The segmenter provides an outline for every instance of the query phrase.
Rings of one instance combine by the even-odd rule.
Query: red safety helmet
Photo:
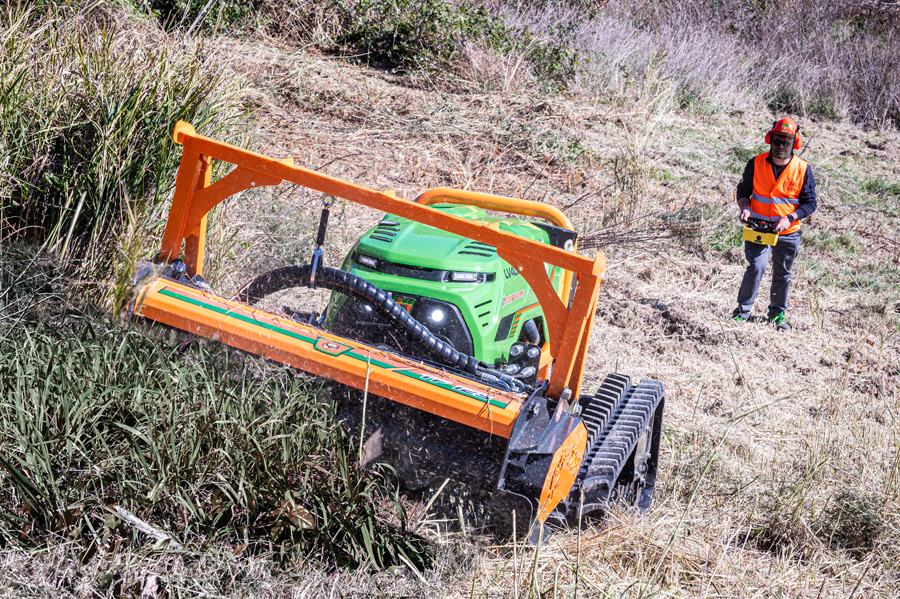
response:
[[[771,142],[771,136],[773,133],[787,135],[787,136],[794,135],[794,144],[793,149],[798,151],[801,147],[801,138],[799,132],[799,126],[790,117],[785,117],[774,122],[771,130],[765,133],[765,143],[770,144]]]

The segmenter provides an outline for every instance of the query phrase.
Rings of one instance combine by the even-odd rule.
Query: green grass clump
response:
[[[458,5],[439,0],[360,0],[348,5],[345,32],[338,41],[361,52],[371,63],[391,68],[439,68],[448,66],[458,58],[461,38],[471,37],[485,39],[489,45],[508,45],[511,32],[500,22],[490,16],[484,8],[466,4]]]
[[[829,229],[816,229],[804,238],[804,243],[833,255],[846,256],[851,256],[857,253],[860,242],[853,230],[843,230],[839,232]]]
[[[794,82],[783,82],[780,86],[770,91],[771,95],[767,102],[767,106],[773,113],[800,114],[809,117],[817,117],[830,120],[839,120],[841,116],[841,109],[836,98],[830,96],[826,93],[819,94],[799,89]]]
[[[115,542],[138,542],[137,533],[110,510],[119,505],[184,545],[198,549],[210,541],[291,548],[336,567],[371,566],[381,568],[407,561],[421,568],[428,564],[431,549],[422,539],[406,531],[405,515],[388,472],[358,468],[349,436],[337,420],[331,403],[319,401],[314,390],[287,370],[261,373],[262,363],[239,364],[224,350],[209,351],[201,344],[182,354],[133,331],[101,330],[86,324],[79,334],[64,334],[48,326],[22,330],[18,337],[0,344],[0,388],[5,389],[0,409],[0,544],[40,545],[54,535],[65,535],[89,548]]]
[[[763,494],[759,499],[760,507],[760,518],[752,528],[747,540],[761,550],[783,555],[808,556],[815,545],[815,538],[807,523],[808,516],[811,505],[811,491],[816,486],[815,471],[808,467],[800,478],[795,475],[782,479],[771,480],[771,489]]]
[[[844,268],[840,271],[843,278],[842,284],[845,288],[862,291],[868,294],[881,294],[885,293],[895,295],[900,283],[900,277],[897,270],[890,265],[871,264],[866,268],[861,269],[857,267],[849,268]]]
[[[816,533],[829,547],[845,550],[857,559],[861,559],[875,547],[877,542],[887,526],[884,511],[884,500],[857,488],[844,487],[838,491],[822,514],[816,526]]]
[[[715,230],[710,234],[709,242],[711,248],[717,252],[725,253],[737,248],[743,248],[742,231],[742,227],[738,226],[732,226],[728,225]]]
[[[101,280],[116,268],[124,244],[137,243],[149,229],[158,235],[162,225],[160,209],[168,201],[181,148],[171,141],[171,132],[178,119],[188,120],[209,135],[227,138],[226,129],[238,123],[240,104],[234,81],[225,78],[221,66],[197,43],[187,39],[186,46],[150,27],[132,22],[108,5],[100,3],[89,6],[17,4],[0,14],[0,148],[5,159],[0,164],[0,237],[24,237],[39,241]]]
[[[900,182],[894,182],[888,181],[882,178],[876,178],[866,182],[864,185],[864,190],[870,193],[884,197],[891,196],[900,198]]]
[[[196,30],[200,27],[210,30],[214,30],[219,28],[228,29],[235,26],[239,27],[251,20],[262,3],[252,0],[220,0],[214,3],[210,3],[206,0],[151,0],[141,6],[159,21],[162,26],[171,29],[178,28],[188,30]]]
[[[765,150],[760,147],[754,148],[748,148],[740,146],[732,146],[729,150],[729,170],[733,173],[738,174],[742,174],[747,163],[751,159],[760,152]]]

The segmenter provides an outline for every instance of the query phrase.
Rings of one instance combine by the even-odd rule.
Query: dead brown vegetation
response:
[[[820,210],[805,226],[806,245],[795,275],[791,316],[795,331],[786,336],[763,324],[736,325],[728,320],[742,267],[732,203],[734,148],[757,149],[771,115],[763,112],[716,113],[700,119],[658,102],[495,92],[453,94],[418,84],[411,87],[400,77],[350,66],[325,56],[257,52],[235,67],[250,74],[262,72],[258,143],[268,154],[288,155],[333,174],[411,198],[428,187],[447,185],[544,201],[568,209],[580,228],[601,237],[612,222],[619,228],[602,243],[609,261],[610,283],[602,290],[586,388],[598,385],[607,371],[621,371],[665,381],[668,395],[664,468],[654,511],[641,518],[622,513],[603,529],[552,536],[535,567],[528,552],[513,559],[510,546],[476,549],[475,565],[421,589],[426,596],[534,596],[535,588],[546,596],[637,596],[844,597],[888,597],[897,590],[896,551],[899,438],[894,428],[900,390],[900,305],[897,282],[898,256],[885,241],[899,223],[898,198],[890,192],[863,193],[869,181],[897,182],[898,137],[892,132],[864,132],[848,124],[810,123],[804,157],[812,163],[820,185]],[[247,244],[237,260],[223,262],[219,284],[228,287],[266,266],[273,248],[295,245],[296,234],[308,234],[317,199],[277,192],[272,196],[234,201],[223,224],[232,232],[232,248]],[[336,262],[357,234],[378,218],[349,207],[329,240],[329,255]],[[628,243],[630,233],[641,239],[634,215],[642,214],[641,227],[659,234],[654,243]],[[269,237],[269,217],[292,232],[284,237]]]
[[[43,554],[0,551],[0,584],[6,594],[85,596],[140,595],[152,587],[175,596],[210,594],[275,597],[427,596],[432,597],[895,597],[900,591],[897,544],[900,483],[900,365],[900,262],[895,243],[900,222],[900,148],[896,131],[865,131],[845,123],[801,121],[808,138],[803,157],[811,161],[820,185],[820,210],[805,226],[806,244],[795,272],[791,311],[794,332],[784,335],[761,323],[735,324],[728,320],[742,268],[732,196],[736,157],[762,149],[761,135],[773,116],[762,108],[694,114],[680,111],[663,95],[616,96],[594,95],[551,96],[528,88],[460,93],[438,86],[356,66],[313,52],[296,53],[223,41],[235,55],[232,68],[250,78],[255,91],[255,148],[371,187],[396,190],[407,199],[432,186],[451,186],[544,201],[567,209],[581,231],[599,235],[613,222],[622,228],[604,241],[611,281],[601,292],[586,388],[596,387],[608,371],[662,380],[668,389],[662,467],[654,508],[648,515],[616,514],[606,526],[551,536],[536,560],[533,550],[447,535],[434,537],[441,551],[435,570],[328,574],[301,562],[279,564],[219,547],[199,555],[159,555],[153,551],[107,552],[81,563],[62,542]],[[213,284],[225,294],[262,270],[306,259],[319,199],[288,187],[234,199],[218,212],[210,243]],[[327,246],[329,263],[336,264],[357,235],[379,217],[348,206],[338,206]],[[668,232],[658,244],[627,244],[636,215],[645,229]]]

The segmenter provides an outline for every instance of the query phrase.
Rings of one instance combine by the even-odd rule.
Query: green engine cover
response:
[[[518,341],[527,322],[534,320],[542,339],[547,338],[543,313],[533,291],[517,270],[498,256],[495,247],[389,214],[359,240],[345,259],[342,269],[366,280],[387,292],[435,335],[453,344],[455,348],[488,364],[507,363],[510,346]],[[470,220],[486,223],[497,223],[501,230],[545,243],[562,244],[565,239],[574,239],[574,232],[531,221],[493,217],[479,207],[455,205],[437,205],[433,207]],[[333,327],[347,300],[345,295],[334,293],[329,304],[326,326]],[[547,266],[548,275],[558,292],[562,283],[562,268]],[[367,320],[364,311],[353,315],[343,314],[344,319]]]

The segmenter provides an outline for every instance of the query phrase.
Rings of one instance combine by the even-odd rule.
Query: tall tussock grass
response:
[[[7,3],[0,12],[0,183],[0,237],[8,240],[18,237],[36,240],[61,255],[66,261],[103,278],[122,260],[123,243],[140,243],[148,230],[160,230],[163,215],[157,212],[169,198],[180,149],[171,140],[171,130],[178,119],[189,120],[211,134],[227,138],[242,119],[238,83],[227,76],[223,61],[210,54],[201,41],[167,36],[147,23],[131,21],[122,11],[102,2],[90,3]]]
[[[332,404],[320,401],[312,387],[286,370],[260,374],[261,363],[239,364],[225,352],[197,345],[182,353],[134,331],[104,330],[87,324],[67,335],[47,326],[27,329],[17,339],[0,344],[0,388],[5,389],[0,406],[0,544],[35,545],[63,536],[94,552],[118,544],[152,544],[155,540],[140,533],[115,508],[123,508],[160,532],[161,546],[181,544],[189,551],[202,549],[209,542],[317,557],[324,566],[383,567],[407,562],[421,568],[428,564],[431,549],[425,541],[406,530],[405,515],[388,470],[359,469],[349,437],[336,418]]]

